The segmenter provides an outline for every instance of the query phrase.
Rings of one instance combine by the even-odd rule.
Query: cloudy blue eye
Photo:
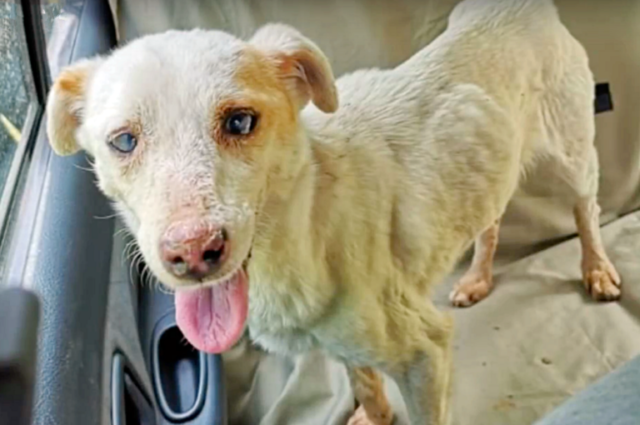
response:
[[[129,133],[123,133],[118,135],[110,140],[110,146],[119,152],[124,153],[131,153],[137,147],[137,142],[136,137]]]
[[[230,134],[236,136],[241,136],[250,134],[254,129],[256,125],[257,121],[257,117],[252,113],[242,111],[244,112],[235,112],[231,114],[226,118],[225,127],[226,131]]]

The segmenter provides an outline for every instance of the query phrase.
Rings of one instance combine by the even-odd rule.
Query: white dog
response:
[[[385,372],[398,382],[414,424],[444,424],[448,422],[451,320],[429,301],[429,289],[450,271],[460,256],[476,238],[474,264],[452,294],[453,303],[464,306],[484,298],[491,290],[491,264],[500,220],[524,170],[540,160],[553,161],[575,203],[575,215],[583,249],[584,284],[597,300],[619,297],[619,277],[604,252],[599,234],[597,194],[598,162],[594,145],[594,83],[585,51],[562,25],[550,0],[468,0],[455,7],[445,34],[394,70],[361,70],[334,81],[329,63],[317,46],[292,28],[275,24],[264,26],[247,42],[218,31],[172,31],[139,39],[108,56],[76,63],[60,74],[48,99],[48,131],[53,148],[61,155],[84,149],[93,157],[100,187],[113,200],[134,234],[149,267],[163,283],[176,290],[177,323],[194,347],[216,353],[232,347],[247,324],[252,340],[269,350],[290,355],[319,347],[346,364],[360,408],[349,422],[353,424],[389,424],[393,418],[377,371]]]

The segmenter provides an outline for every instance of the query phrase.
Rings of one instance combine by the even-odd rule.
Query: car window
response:
[[[38,81],[34,79],[34,66],[38,68],[39,75],[44,75],[44,80],[48,80],[47,70],[58,70],[58,63],[64,63],[70,56],[78,20],[77,16],[83,5],[83,0],[41,0],[37,9],[37,4],[16,0],[0,0],[0,288],[5,283],[6,259],[8,247],[14,231],[14,225],[25,176],[30,165],[32,148],[42,121],[44,108],[44,96],[38,96],[36,88]],[[34,57],[42,57],[41,63],[31,63],[29,53],[38,52]],[[46,41],[46,56],[43,47],[38,46],[38,36],[41,41],[43,34]],[[31,7],[26,14],[20,4],[25,4]],[[40,93],[47,92],[40,82]],[[26,20],[30,22],[31,26],[25,24]]]
[[[65,2],[62,0],[41,0],[42,23],[45,36],[48,43],[51,38],[54,20],[62,13],[64,4]]]
[[[28,109],[33,99],[33,91],[30,86],[28,76],[30,75],[23,29],[22,12],[19,5],[12,1],[5,1],[0,4],[0,194],[4,190],[11,165],[17,148],[22,139],[22,131],[26,121]]]
[[[68,63],[71,55],[81,11],[84,6],[85,0],[41,0],[42,25],[47,45],[47,52],[49,72],[53,79],[58,73],[62,64]]]
[[[29,110],[34,101],[34,93],[30,79],[30,67],[28,62],[27,49],[25,40],[22,13],[19,2],[13,1],[2,1],[0,5],[0,193],[2,193],[7,183],[7,178],[19,144],[26,142],[26,137],[22,137]],[[61,43],[54,37],[54,29],[58,28],[57,32],[62,33],[75,23],[77,16],[73,14],[63,16],[65,2],[61,0],[43,0],[41,4],[42,24],[50,58],[57,58],[54,54],[59,52]],[[73,39],[70,35],[64,39]],[[50,47],[51,43],[57,44]]]

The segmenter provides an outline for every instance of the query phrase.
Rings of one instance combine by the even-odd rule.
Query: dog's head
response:
[[[47,104],[49,140],[56,153],[68,156],[83,148],[92,157],[100,188],[115,204],[134,234],[147,264],[163,283],[174,288],[225,284],[238,273],[250,252],[256,219],[274,181],[290,178],[301,151],[304,130],[299,123],[299,111],[311,100],[321,111],[332,112],[337,108],[337,95],[329,63],[318,47],[295,30],[284,25],[273,24],[260,28],[248,43],[220,31],[171,31],[138,39],[107,56],[79,62],[65,69],[55,81]]]
[[[254,219],[271,181],[287,172],[287,160],[299,152],[300,129],[297,112],[311,100],[321,110],[331,112],[337,108],[337,99],[331,70],[327,60],[315,45],[292,28],[274,24],[261,28],[248,43],[222,32],[197,30],[186,32],[173,31],[136,40],[107,57],[80,62],[64,70],[54,84],[48,103],[48,132],[54,151],[65,156],[84,148],[93,158],[100,187],[116,204],[136,236],[147,263],[165,284],[175,287],[205,281],[215,281],[237,270],[248,255],[253,234]]]

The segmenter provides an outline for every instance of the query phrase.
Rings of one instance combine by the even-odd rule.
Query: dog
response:
[[[620,279],[603,248],[599,233],[598,160],[594,146],[593,78],[585,50],[563,25],[551,0],[465,0],[452,11],[446,32],[397,68],[358,70],[335,81],[329,62],[316,44],[286,24],[265,24],[247,42],[221,31],[171,31],[138,39],[107,56],[88,59],[69,66],[57,78],[48,99],[48,136],[55,153],[68,155],[84,149],[93,159],[99,187],[112,201],[135,236],[146,263],[159,280],[176,291],[176,320],[188,340],[198,349],[217,354],[231,348],[247,328],[252,340],[267,350],[289,356],[319,348],[345,364],[359,405],[349,424],[389,425],[394,417],[384,393],[380,372],[394,378],[403,394],[412,424],[449,424],[452,319],[429,300],[430,289],[453,269],[460,256],[476,242],[472,265],[450,296],[455,305],[466,306],[485,298],[492,288],[491,269],[500,220],[523,174],[542,160],[552,161],[575,204],[574,212],[583,251],[584,285],[597,300],[618,298]]]

